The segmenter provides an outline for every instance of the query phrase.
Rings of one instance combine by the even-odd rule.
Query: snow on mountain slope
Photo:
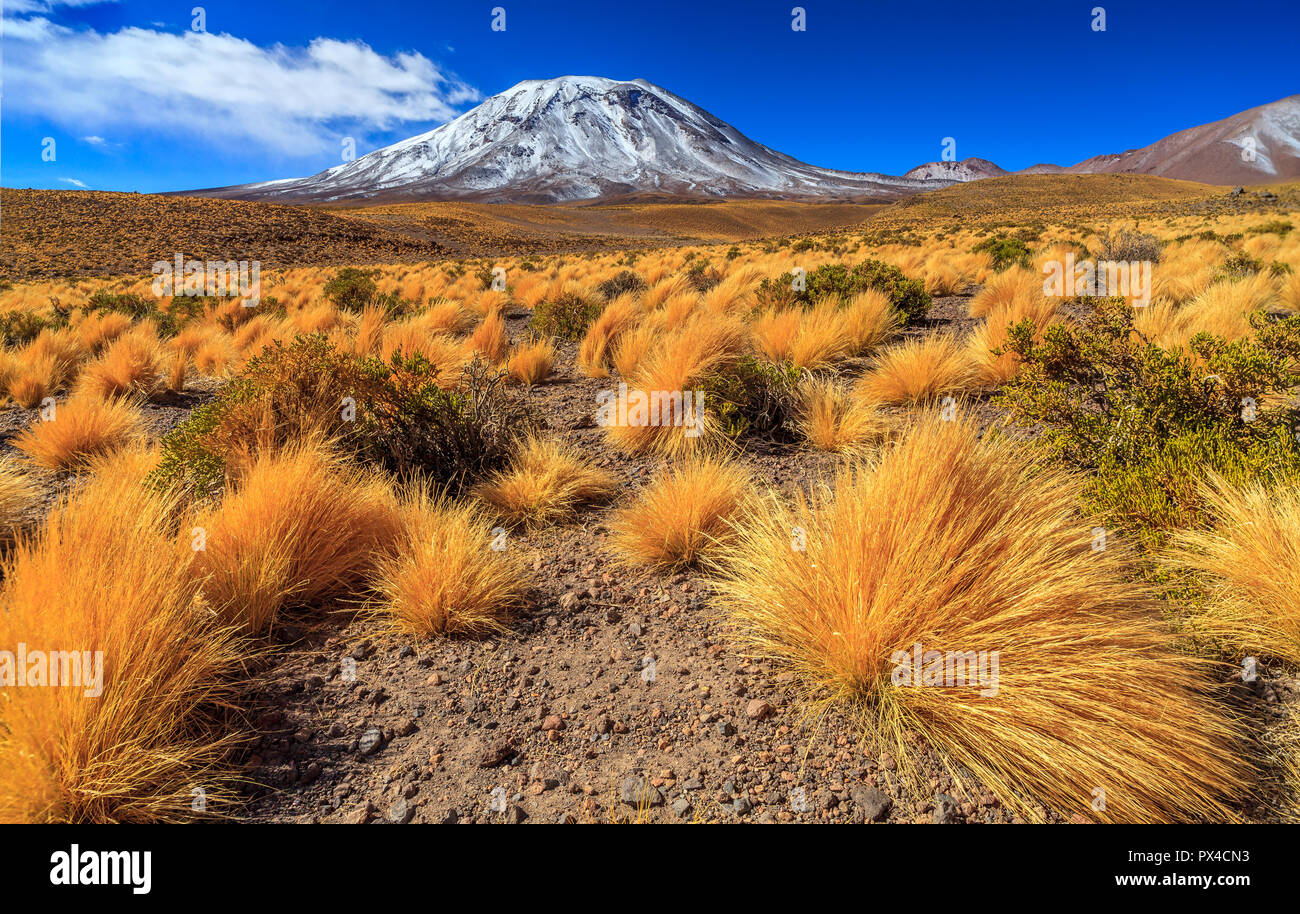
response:
[[[950,182],[831,170],[809,165],[753,141],[699,107],[643,79],[621,82],[600,77],[571,77],[524,81],[444,125],[307,178],[279,180],[196,192],[202,195],[285,202],[384,199],[468,199],[489,202],[557,202],[639,194],[698,197],[836,198],[886,200],[944,186]]]

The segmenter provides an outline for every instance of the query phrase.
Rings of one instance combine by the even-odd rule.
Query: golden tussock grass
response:
[[[1044,277],[1017,266],[991,277],[971,300],[969,306],[970,317],[984,317],[1000,307],[1022,310],[1032,309],[1036,299],[1043,299]]]
[[[159,392],[163,385],[161,375],[162,363],[158,339],[144,332],[134,331],[120,336],[108,346],[99,358],[83,367],[77,381],[77,392],[102,398],[118,396],[137,396],[148,398]]]
[[[802,383],[799,390],[799,408],[796,420],[797,430],[807,442],[818,449],[836,453],[853,453],[878,443],[889,434],[891,424],[876,404],[852,395],[845,385],[833,379],[813,378]]]
[[[888,295],[876,289],[867,289],[849,299],[842,312],[855,355],[871,352],[897,334],[903,325],[903,316],[893,304]]]
[[[0,458],[0,549],[7,548],[14,540],[16,536],[26,525],[28,512],[35,506],[37,495],[37,488],[20,466],[18,462],[8,458]]]
[[[609,376],[611,350],[625,332],[635,325],[641,314],[640,307],[630,294],[617,297],[606,306],[588,329],[579,346],[576,365],[589,377],[604,378]]]
[[[268,632],[286,607],[319,606],[324,601],[349,597],[362,588],[380,550],[390,544],[399,530],[395,499],[386,481],[333,457],[312,441],[261,456],[237,485],[227,490],[219,505],[200,511],[185,538],[193,550],[190,568],[210,605],[226,623],[255,634]]]
[[[1170,564],[1199,578],[1210,592],[1205,611],[1196,617],[1196,631],[1220,642],[1239,656],[1254,655],[1280,659],[1292,664],[1300,664],[1300,527],[1300,489],[1293,483],[1274,489],[1258,483],[1237,487],[1214,476],[1202,487],[1206,506],[1215,523],[1211,527],[1179,533],[1169,557]]]
[[[510,377],[517,382],[531,386],[541,382],[551,375],[557,358],[557,352],[552,342],[543,336],[523,341],[514,347],[507,361],[507,371]]]
[[[481,508],[471,502],[459,503],[415,490],[401,503],[399,534],[379,561],[374,576],[376,596],[375,613],[398,631],[420,637],[456,634],[479,636],[503,630],[510,616],[522,603],[528,588],[523,559],[510,543],[495,535]]]
[[[37,465],[54,470],[67,470],[82,467],[95,458],[114,452],[134,442],[143,433],[140,412],[127,400],[119,398],[104,399],[93,395],[79,394],[53,406],[49,419],[35,422],[13,440],[14,447],[30,457]]]
[[[914,731],[1025,818],[1037,819],[1036,802],[1060,814],[1110,821],[1233,820],[1230,804],[1247,793],[1248,767],[1235,726],[1213,698],[1216,666],[1176,651],[1148,595],[1127,576],[1120,550],[1092,551],[1089,521],[1077,514],[1079,483],[1063,471],[1037,466],[1027,446],[1002,437],[978,438],[974,422],[941,422],[931,413],[872,462],[849,465],[830,489],[790,504],[776,500],[741,519],[736,537],[715,561],[717,591],[746,649],[789,668],[817,700],[841,702],[858,711],[867,734],[899,759],[906,777],[912,767],[907,734]],[[895,672],[909,662],[919,644],[930,675],[944,669],[955,677],[954,655],[972,664],[985,652],[985,678],[912,685]],[[1104,810],[1092,808],[1098,787],[1106,792]],[[803,531],[800,548],[792,548],[791,530]],[[1161,669],[1159,677],[1135,675],[1141,669]],[[997,651],[997,680],[988,676]]]
[[[504,319],[500,310],[491,310],[469,338],[469,347],[481,354],[492,363],[496,364],[503,361],[509,348],[509,342]]]
[[[197,586],[187,575],[170,526],[177,507],[173,498],[147,489],[129,474],[109,471],[62,497],[34,538],[19,544],[4,562],[0,642],[11,650],[21,641],[31,651],[92,652],[102,651],[102,694],[90,698],[85,687],[11,688],[0,706],[0,822],[133,823],[182,821],[216,813],[230,796],[231,777],[223,765],[230,737],[222,735],[212,710],[228,702],[240,654],[230,631],[221,629],[200,602]],[[204,790],[205,805],[195,804],[195,788]]]
[[[614,446],[627,453],[656,453],[664,455],[678,455],[694,450],[704,441],[713,437],[711,423],[697,400],[693,399],[688,410],[685,395],[701,379],[710,372],[725,370],[743,351],[748,338],[748,329],[742,322],[729,318],[702,314],[694,317],[677,329],[666,334],[656,334],[646,324],[625,335],[615,357],[615,364],[622,374],[628,353],[624,346],[645,347],[624,375],[629,388],[629,407],[636,397],[650,405],[644,423],[629,415],[629,422],[618,421],[605,424],[606,435]]]
[[[630,503],[616,511],[610,523],[610,546],[620,564],[630,568],[690,565],[717,548],[730,535],[730,524],[744,509],[754,483],[744,466],[728,457],[710,454],[699,454],[682,459],[660,470],[634,497]]]
[[[977,383],[975,366],[971,361],[968,349],[948,333],[936,333],[905,340],[881,349],[873,360],[869,372],[861,378],[855,388],[855,393],[871,401],[887,404],[896,404],[926,402],[944,395],[965,393]]]
[[[616,479],[609,472],[593,464],[574,448],[558,440],[532,436],[520,442],[509,467],[492,475],[475,489],[475,494],[509,524],[538,527],[574,518],[581,508],[611,500],[616,489]]]
[[[132,321],[128,315],[118,312],[105,312],[85,315],[74,327],[83,347],[88,351],[97,353],[105,346],[130,329]]]

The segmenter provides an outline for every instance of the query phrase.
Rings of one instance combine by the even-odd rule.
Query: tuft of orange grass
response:
[[[474,503],[457,503],[416,489],[404,499],[399,511],[399,531],[392,544],[379,559],[372,579],[377,596],[375,612],[396,630],[419,637],[458,634],[478,636],[503,630],[510,614],[521,605],[528,588],[523,558],[497,535]]]
[[[1300,489],[1294,482],[1275,488],[1256,483],[1238,487],[1213,475],[1201,487],[1206,506],[1215,523],[1208,528],[1185,531],[1176,536],[1168,558],[1172,566],[1198,576],[1210,592],[1204,611],[1196,616],[1197,632],[1220,641],[1240,656],[1261,655],[1300,665],[1300,555],[1295,548],[1300,539]]]
[[[1007,308],[1023,311],[1036,309],[1036,301],[1044,298],[1042,277],[1019,266],[1015,266],[990,278],[971,300],[969,306],[970,317],[986,317],[997,308]]]
[[[577,365],[588,377],[599,378],[608,377],[612,350],[623,334],[634,326],[641,316],[640,308],[630,293],[612,300],[589,327],[579,347],[577,355]]]
[[[747,342],[748,330],[744,324],[734,319],[708,314],[698,315],[667,334],[651,334],[646,341],[648,351],[637,360],[627,377],[629,406],[638,398],[650,406],[644,422],[630,415],[627,422],[605,423],[606,435],[614,446],[628,453],[652,452],[667,455],[678,455],[695,449],[712,431],[708,418],[694,396],[693,385],[709,373],[723,370],[739,356]],[[650,330],[644,325],[623,337],[624,345],[641,337],[641,330]],[[623,344],[614,363],[622,371]],[[686,392],[693,393],[690,408],[686,406]]]
[[[958,394],[969,390],[976,384],[976,370],[965,347],[957,342],[951,334],[935,333],[906,340],[884,348],[874,358],[870,371],[859,380],[854,392],[871,401],[887,404],[927,402],[943,395]]]
[[[0,457],[0,548],[7,548],[26,524],[28,513],[35,504],[37,495],[37,488],[15,460]]]
[[[126,474],[108,471],[62,496],[34,538],[19,543],[4,562],[0,645],[26,644],[28,651],[90,652],[93,672],[95,652],[102,652],[102,692],[83,680],[83,687],[8,688],[0,708],[0,822],[71,823],[178,822],[214,814],[231,795],[232,778],[222,764],[230,739],[219,731],[211,711],[229,702],[240,651],[230,632],[219,627],[205,610],[176,550],[172,521],[178,508],[174,497],[148,489]],[[205,791],[205,807],[194,803],[194,788]]]
[[[119,337],[107,347],[100,357],[83,368],[77,382],[77,392],[103,398],[122,396],[151,397],[162,388],[159,340],[143,332],[130,332]]]
[[[269,631],[286,608],[304,606],[318,607],[323,601],[355,595],[363,586],[379,552],[395,539],[399,524],[394,496],[385,481],[329,454],[319,443],[308,441],[279,452],[265,453],[255,462],[237,486],[228,489],[218,506],[206,508],[196,516],[188,540],[193,550],[190,568],[210,605],[224,622],[257,635]]]
[[[1210,285],[1189,303],[1175,310],[1152,311],[1144,317],[1145,332],[1150,333],[1163,348],[1185,347],[1198,332],[1207,332],[1228,340],[1244,339],[1252,334],[1249,318],[1251,312],[1269,307],[1275,299],[1277,292],[1273,277],[1260,272],[1234,281],[1222,281]]]
[[[83,346],[87,351],[97,353],[130,329],[132,322],[128,315],[118,312],[109,311],[97,314],[88,314],[76,325],[75,329]]]
[[[1022,817],[1038,820],[1037,803],[1063,816],[1122,822],[1226,821],[1236,818],[1230,805],[1247,793],[1250,771],[1236,725],[1215,698],[1217,666],[1177,650],[1153,600],[1128,574],[1122,549],[1092,550],[1089,521],[1077,514],[1080,482],[1062,469],[1039,465],[1030,447],[1002,436],[979,437],[974,421],[941,422],[931,412],[874,461],[848,465],[831,488],[790,504],[771,498],[765,510],[749,512],[714,564],[717,591],[746,650],[786,666],[816,696],[857,709],[868,733],[901,761],[904,773],[916,777],[909,734],[918,734],[949,762],[955,775],[965,769]],[[983,679],[956,666],[984,657]],[[923,668],[909,681],[918,644]],[[1093,808],[1098,787],[1105,791],[1104,809]],[[1134,676],[1141,669],[1161,669],[1160,677]],[[791,530],[803,533],[792,549]]]
[[[62,403],[52,405],[41,419],[25,430],[13,440],[14,447],[26,454],[38,465],[53,470],[68,470],[85,466],[94,458],[117,451],[138,439],[142,431],[142,420],[139,412],[129,401],[119,398],[104,399],[90,394],[77,394]]]
[[[469,345],[474,350],[480,353],[495,365],[503,361],[510,346],[504,319],[499,309],[492,309],[486,316],[470,337]]]
[[[870,352],[897,334],[903,323],[903,316],[893,304],[888,295],[876,289],[867,289],[853,296],[844,307],[842,314],[852,346],[852,354],[858,355]]]
[[[891,428],[890,423],[877,404],[852,395],[845,385],[832,379],[815,377],[803,382],[799,389],[799,408],[796,420],[796,427],[805,440],[818,449],[836,453],[852,453],[880,442],[887,436]]]
[[[616,480],[608,471],[596,466],[575,449],[558,440],[531,436],[520,442],[508,468],[494,474],[476,487],[475,494],[486,503],[507,523],[534,528],[574,518],[582,507],[608,501],[616,490]]]
[[[610,523],[610,545],[619,563],[628,568],[650,566],[677,566],[694,564],[725,541],[730,534],[730,524],[745,508],[754,482],[747,470],[733,459],[714,454],[695,454],[680,460],[659,471],[636,495],[630,503],[616,511]]]
[[[538,337],[514,346],[507,362],[507,370],[510,377],[514,380],[530,386],[539,383],[549,377],[553,370],[557,354],[553,344],[548,338]]]

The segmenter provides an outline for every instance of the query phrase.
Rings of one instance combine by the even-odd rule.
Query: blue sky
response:
[[[4,186],[153,191],[185,189],[306,175],[340,163],[343,137],[355,137],[357,155],[434,127],[521,80],[572,74],[647,79],[695,102],[759,142],[819,166],[897,174],[940,156],[943,137],[955,138],[957,157],[981,156],[1013,170],[1044,161],[1067,165],[1092,155],[1142,146],[1170,133],[1300,92],[1300,71],[1291,52],[1300,33],[1300,3],[1286,2],[1121,2],[1064,0],[896,3],[883,0],[605,3],[492,0],[477,3],[236,0],[5,0],[4,92],[0,123],[0,181]],[[806,32],[790,28],[796,1],[806,10]],[[492,7],[504,7],[506,31],[492,31]],[[1093,6],[1105,7],[1106,31],[1093,31]],[[205,32],[192,30],[192,7],[203,6]]]

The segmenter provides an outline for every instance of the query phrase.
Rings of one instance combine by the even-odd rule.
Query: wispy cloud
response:
[[[66,177],[60,177],[59,180],[72,185],[78,188],[84,189],[88,189],[88,185],[78,179]]]
[[[101,147],[106,145],[106,141],[103,137],[96,135],[89,135],[81,137],[82,141],[92,146]]]
[[[342,136],[362,137],[405,124],[431,125],[457,116],[457,107],[479,99],[480,93],[418,52],[383,55],[362,42],[317,38],[305,47],[261,46],[233,35],[190,31],[175,33],[132,27],[109,33],[69,28],[38,15],[5,19],[5,104],[81,131],[123,132],[131,129],[164,130],[245,144],[251,142],[287,155],[305,157],[339,149]]]

